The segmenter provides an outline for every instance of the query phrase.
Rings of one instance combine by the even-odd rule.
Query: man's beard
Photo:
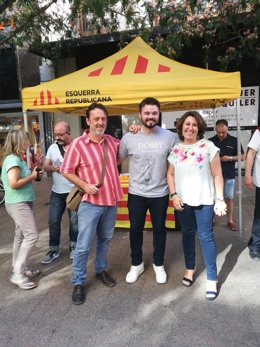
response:
[[[65,142],[61,140],[57,140],[56,143],[63,146],[65,145]]]
[[[155,127],[156,125],[157,127],[158,122],[154,121],[154,123],[149,125],[149,124],[146,123],[148,122],[141,120],[142,123],[146,128],[151,129]]]

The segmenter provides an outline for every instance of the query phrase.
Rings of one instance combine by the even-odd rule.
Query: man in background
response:
[[[209,138],[220,150],[220,156],[222,169],[222,173],[224,180],[224,198],[227,205],[227,225],[230,230],[234,231],[238,231],[238,225],[233,221],[234,197],[235,178],[236,174],[235,169],[235,165],[238,160],[237,137],[231,136],[228,132],[228,123],[225,119],[221,119],[216,122],[215,128],[216,134],[214,137]],[[244,153],[241,145],[241,161],[245,160],[244,159]]]
[[[61,220],[66,208],[66,199],[68,194],[73,186],[73,184],[64,177],[60,172],[60,167],[63,161],[64,156],[72,141],[69,124],[64,121],[58,121],[54,126],[54,131],[55,143],[50,146],[47,152],[44,165],[45,171],[52,173],[53,180],[53,184],[50,199],[48,223],[49,227],[49,250],[40,263],[44,264],[49,264],[59,257],[60,253]],[[73,259],[77,240],[78,230],[77,212],[69,210],[68,209],[69,223],[70,259]]]

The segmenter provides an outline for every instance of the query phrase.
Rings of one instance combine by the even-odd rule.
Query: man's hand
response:
[[[134,134],[135,134],[141,130],[141,126],[140,125],[132,124],[129,128],[129,132],[133,133]]]
[[[227,162],[230,161],[230,156],[223,156],[219,159],[223,162]]]

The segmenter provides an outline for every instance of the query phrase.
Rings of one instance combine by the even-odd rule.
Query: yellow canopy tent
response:
[[[105,105],[110,115],[134,114],[138,113],[138,104],[144,98],[150,96],[159,99],[162,111],[184,110],[210,108],[215,108],[232,100],[239,98],[241,93],[240,72],[224,73],[194,67],[179,63],[159,54],[155,51],[138,36],[127,46],[115,54],[94,64],[70,74],[36,86],[22,89],[22,101],[26,127],[27,110],[37,110],[51,112],[63,112],[78,115],[84,115],[87,107],[94,102],[100,102]],[[240,219],[239,228],[242,234],[241,191],[240,194],[240,206],[239,211]],[[241,167],[239,162],[239,187],[241,187]],[[237,120],[237,128],[239,129],[239,114]],[[238,133],[238,140],[241,138]]]
[[[87,107],[93,102],[101,102],[106,106],[110,115],[133,114],[137,113],[137,106],[142,99],[148,96],[152,96],[160,100],[162,111],[189,109],[213,108],[239,97],[241,89],[239,72],[229,73],[218,72],[194,67],[179,63],[161,55],[154,50],[138,36],[127,46],[115,54],[103,60],[75,72],[42,84],[22,90],[22,96],[23,110],[38,110],[52,112],[62,112],[78,114],[84,114]]]

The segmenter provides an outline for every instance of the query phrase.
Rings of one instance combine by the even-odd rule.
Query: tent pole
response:
[[[241,165],[241,141],[240,122],[240,99],[236,99],[236,104],[237,124],[237,145],[238,165],[238,192],[237,190],[239,201],[239,232],[241,240],[244,240],[243,231],[242,209],[242,184]]]
[[[26,109],[25,111],[23,111],[24,128],[24,129],[28,134],[28,117]],[[28,146],[26,153],[27,165],[29,168],[30,166],[30,151]]]

